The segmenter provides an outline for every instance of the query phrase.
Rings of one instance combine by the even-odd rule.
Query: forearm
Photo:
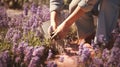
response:
[[[57,28],[59,20],[59,12],[60,12],[62,8],[63,0],[50,0],[50,20],[51,24],[55,30]]]
[[[50,14],[50,21],[52,26],[56,26],[54,27],[57,28],[58,22],[58,13],[56,11],[52,11]]]
[[[65,19],[61,25],[64,24],[62,25],[66,25],[63,27],[68,28],[69,27],[77,20],[85,13],[81,8],[82,7],[77,6],[75,10],[66,18],[66,21]]]
[[[91,11],[93,7],[96,3],[98,0],[81,0],[78,4],[78,5],[75,9],[68,17],[62,24],[65,25],[65,28],[69,27],[79,18],[84,14]]]

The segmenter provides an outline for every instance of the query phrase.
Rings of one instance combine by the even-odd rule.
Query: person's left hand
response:
[[[53,36],[52,34],[51,39],[63,39],[65,36],[67,32],[68,28],[66,28],[64,24],[60,24],[57,28],[53,33]]]

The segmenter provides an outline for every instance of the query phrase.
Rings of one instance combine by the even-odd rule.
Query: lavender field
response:
[[[112,34],[114,42],[112,48],[109,49],[104,47],[104,43],[101,43],[101,45],[98,45],[94,44],[92,39],[90,39],[91,43],[92,49],[94,49],[94,53],[91,57],[91,51],[88,47],[84,47],[83,44],[78,45],[74,45],[71,41],[74,41],[74,37],[76,37],[76,35],[68,33],[69,37],[64,40],[63,41],[62,46],[63,44],[62,48],[57,49],[57,48],[53,46],[57,46],[60,44],[54,43],[53,44],[49,38],[49,36],[46,31],[47,31],[48,28],[50,23],[50,17],[49,6],[47,5],[41,4],[43,5],[37,5],[33,3],[29,7],[26,5],[23,6],[23,10],[15,10],[11,11],[11,9],[7,9],[5,6],[1,5],[0,6],[0,67],[120,67],[120,22],[118,19],[118,24],[116,28],[116,29],[113,30]],[[63,17],[66,17],[67,14],[66,15],[64,12]],[[104,38],[100,37],[100,40],[103,41],[103,39]],[[63,50],[62,54],[58,51],[62,51]]]

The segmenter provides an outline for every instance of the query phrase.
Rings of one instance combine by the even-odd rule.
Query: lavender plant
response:
[[[10,51],[8,52],[3,52],[2,54],[0,50],[0,67],[8,67],[11,63],[11,66],[10,67],[38,67],[43,64],[46,59],[44,58],[46,58],[45,53],[47,52],[46,49],[47,45],[46,44],[44,41],[45,38],[44,37],[43,32],[41,32],[42,27],[42,23],[49,20],[49,9],[46,5],[46,7],[42,7],[42,9],[38,8],[41,6],[37,6],[33,4],[31,8],[32,11],[30,12],[33,14],[29,15],[28,16],[28,11],[29,11],[28,7],[24,7],[24,11],[23,14],[17,15],[16,14],[13,18],[12,16],[10,21],[8,21],[7,13],[6,15],[6,10],[2,7],[0,5],[0,28],[5,28],[6,31],[3,30],[5,37],[3,39],[3,43],[0,42],[0,47],[1,49],[1,44],[5,45],[3,46],[7,45],[5,49],[4,50],[8,49]],[[43,10],[44,8],[46,12],[45,15],[43,12],[45,11]],[[46,46],[42,46],[42,45],[46,45]],[[8,46],[9,44],[10,46],[10,47]],[[1,33],[1,29],[0,31]],[[39,13],[41,14],[38,14]],[[35,47],[36,46],[38,47]]]
[[[32,4],[31,9],[29,9],[26,5],[22,14],[14,16],[9,18],[6,12],[6,9],[2,6],[0,6],[0,67],[38,67],[44,66],[51,67],[57,67],[57,64],[54,62],[49,61],[54,53],[53,54],[52,49],[49,49],[48,45],[44,36],[44,32],[42,30],[42,26],[44,22],[49,20],[50,19],[50,15],[48,6],[44,5],[38,5]],[[84,43],[80,44],[78,53],[77,57],[79,57],[78,60],[79,63],[85,64],[86,67],[120,67],[120,56],[119,58],[120,52],[120,29],[119,31],[120,23],[118,28],[117,28],[112,32],[115,40],[115,44],[114,42],[113,47],[111,50],[106,49],[102,49],[92,41],[91,44],[92,47],[95,51],[95,56],[91,58],[91,52],[88,47],[84,47]],[[103,43],[106,40],[103,35],[100,35],[99,38],[99,42]],[[62,62],[64,61],[64,57],[60,57],[60,62]],[[47,60],[48,62],[46,66],[44,62]],[[32,13],[27,13],[30,12]],[[31,15],[28,15],[29,14]]]

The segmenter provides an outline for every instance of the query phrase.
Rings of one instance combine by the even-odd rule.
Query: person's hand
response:
[[[51,39],[63,39],[65,36],[67,32],[68,28],[66,28],[64,24],[62,24],[58,26],[56,30],[52,33]]]
[[[48,29],[48,33],[51,37],[52,35],[52,34],[55,30],[55,29],[51,24]]]
[[[56,22],[52,22],[48,29],[48,34],[51,36],[54,31],[56,30],[57,26],[55,23]]]

